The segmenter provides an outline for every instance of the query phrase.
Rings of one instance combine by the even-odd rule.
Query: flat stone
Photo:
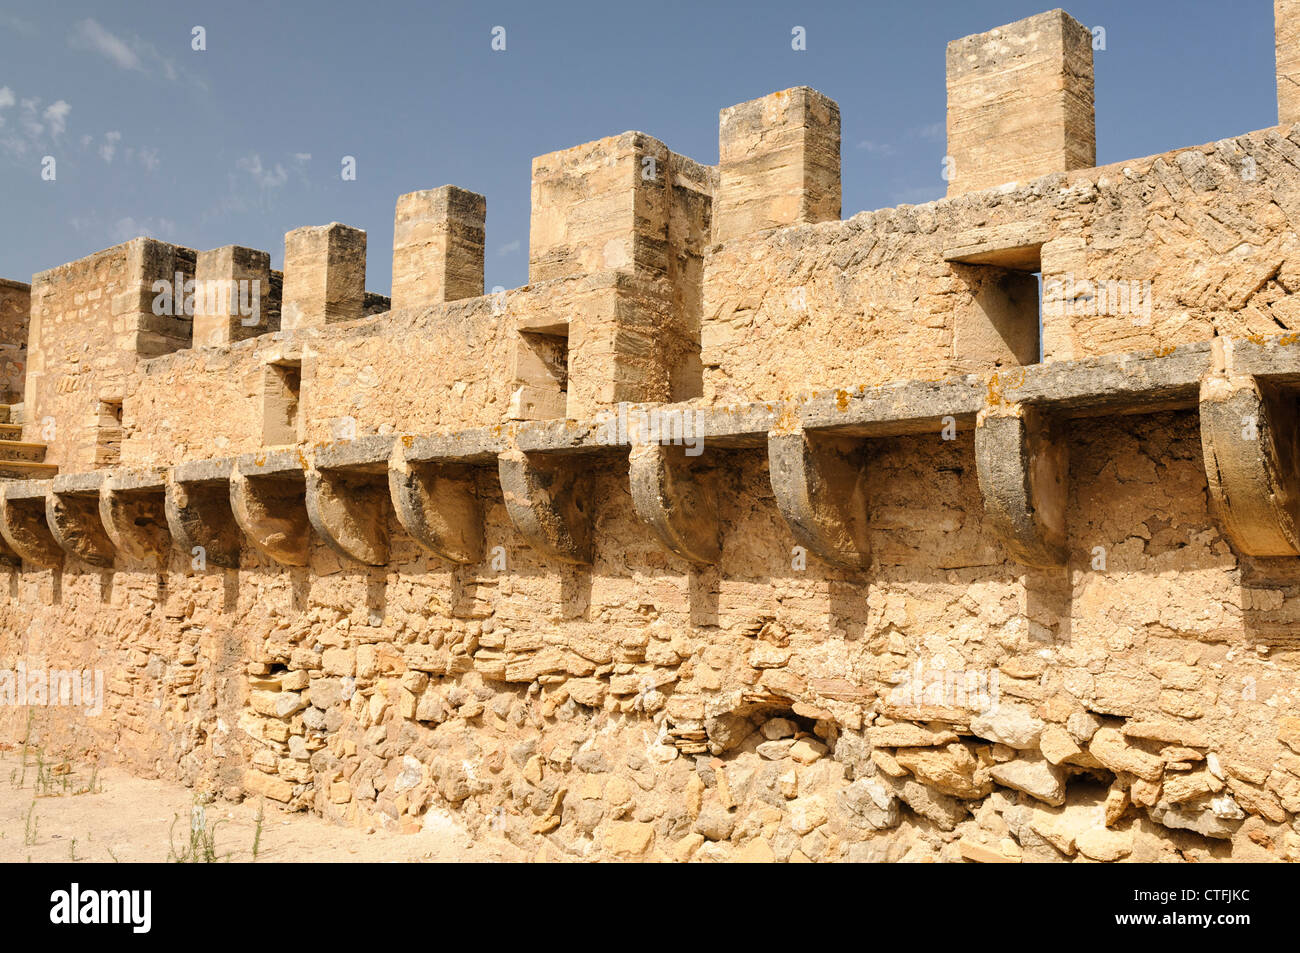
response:
[[[1164,763],[1160,758],[1128,745],[1118,729],[1105,727],[1098,730],[1093,737],[1087,750],[1100,762],[1111,771],[1130,773],[1150,782],[1159,781],[1163,773]]]
[[[1020,863],[1020,856],[1009,856],[997,849],[989,847],[971,839],[963,837],[958,842],[959,853],[962,859],[977,863]]]
[[[1044,723],[1023,709],[1002,705],[996,711],[971,717],[970,731],[977,736],[1001,743],[1020,750],[1037,749]]]
[[[801,764],[811,764],[826,755],[829,750],[826,745],[812,738],[802,738],[795,741],[789,750],[789,757]]]
[[[1114,831],[1103,827],[1092,827],[1079,833],[1074,840],[1079,853],[1093,860],[1105,862],[1117,861],[1132,853],[1133,837],[1131,833]]]
[[[933,729],[905,722],[892,725],[878,726],[868,729],[867,735],[870,742],[874,747],[914,747],[943,746],[958,740],[956,733],[948,729]]]
[[[1083,753],[1083,750],[1066,729],[1056,725],[1052,725],[1045,727],[1040,738],[1040,749],[1042,753],[1050,763],[1058,765]]]
[[[997,783],[1023,792],[1049,805],[1059,805],[1065,802],[1065,773],[1043,757],[1033,758],[1026,757],[994,766],[989,773]]]

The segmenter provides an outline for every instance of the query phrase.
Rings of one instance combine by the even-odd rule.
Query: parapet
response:
[[[1093,167],[1096,163],[1092,32],[1059,9],[951,42],[947,50],[947,77],[948,195],[953,195],[1070,170]]]
[[[30,310],[31,288],[29,284],[0,278],[0,404],[12,404],[21,402],[26,371],[28,328]]]
[[[840,109],[834,101],[809,87],[796,87],[721,110],[719,118],[719,182],[714,223],[714,241],[719,242],[761,230],[796,224],[838,220],[841,214],[840,141]]]
[[[1278,104],[1278,123],[1287,126],[1300,122],[1300,0],[1274,0],[1276,64]]]
[[[25,383],[26,439],[47,442],[52,460],[87,463],[95,459],[103,405],[121,405],[127,373],[141,360],[188,348],[192,341],[192,312],[185,308],[185,286],[194,280],[197,253],[192,249],[142,237],[33,276],[28,334],[28,363]]]
[[[200,252],[144,238],[38,276],[33,286],[25,438],[33,443],[51,420],[50,460],[61,465],[114,462],[122,449],[152,444],[133,422],[148,402],[172,425],[181,414],[172,397],[147,392],[154,380],[188,392],[207,371],[241,376],[225,399],[253,400],[264,440],[371,430],[386,399],[418,379],[430,391],[411,417],[429,426],[584,417],[623,403],[784,399],[813,391],[828,377],[873,385],[910,374],[971,373],[1267,330],[1291,283],[1288,230],[1264,213],[1290,207],[1277,157],[1295,148],[1291,139],[1267,133],[1094,170],[1091,32],[1058,9],[951,43],[948,49],[950,195],[946,200],[840,218],[840,111],[834,100],[803,86],[720,110],[718,166],[699,164],[644,132],[627,132],[538,157],[533,161],[528,288],[483,297],[486,199],[453,185],[407,193],[396,201],[392,300],[365,290],[366,233],[339,223],[288,232],[282,277],[264,252],[232,245]],[[1201,301],[1192,264],[1228,248],[1242,248],[1242,287],[1217,279]],[[1276,3],[1280,110],[1285,107],[1294,3]],[[146,394],[128,397],[130,368],[191,346],[222,352],[160,366],[144,377]],[[1178,208],[1221,202],[1241,209],[1226,222],[1198,214],[1186,230],[1161,229]],[[316,342],[298,358],[259,362],[274,334]],[[174,294],[159,312],[155,283],[178,280],[198,285],[191,313]],[[1147,245],[1179,249],[1168,262],[1124,253],[1138,234]],[[446,367],[447,378],[390,358],[395,352]],[[268,406],[281,418],[291,406],[303,417],[291,428],[268,425]],[[229,424],[230,438],[243,446],[260,428]],[[1148,211],[1118,220],[1107,211],[1117,203]],[[1125,314],[1103,313],[1113,283]],[[213,286],[240,292],[216,298],[202,292]],[[177,448],[202,441],[190,432]],[[342,393],[363,379],[361,395]],[[455,385],[452,400],[435,391]]]
[[[394,225],[392,309],[416,308],[483,295],[486,200],[483,196],[448,184],[436,189],[408,193],[398,198]]]
[[[619,402],[684,399],[699,394],[698,336],[703,258],[710,230],[714,184],[712,170],[672,151],[658,140],[641,132],[629,132],[536,158],[533,163],[530,235],[530,283],[568,283],[583,301],[578,310],[552,309],[519,319],[514,326],[520,337],[515,377],[518,386],[510,412],[513,419],[585,414]]]
[[[358,319],[363,316],[365,308],[366,235],[364,231],[335,222],[325,226],[299,228],[285,234],[285,271],[281,323],[284,329],[296,329]]]
[[[271,272],[269,253],[233,245],[198,253],[195,278],[194,346],[222,346],[280,329],[282,275]]]
[[[532,210],[530,222],[529,269],[530,284],[606,270],[625,269],[644,274],[666,274],[668,269],[667,228],[672,171],[669,151],[663,143],[640,132],[629,132],[538,157],[532,163]]]

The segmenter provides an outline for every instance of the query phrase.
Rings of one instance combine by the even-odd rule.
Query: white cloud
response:
[[[872,154],[889,155],[895,154],[895,147],[888,143],[883,143],[870,140],[863,140],[857,144],[857,148]]]
[[[12,107],[16,101],[15,97],[12,91],[8,86],[0,87],[0,109]]]
[[[943,140],[946,136],[946,122],[940,121],[914,127],[909,132],[909,134],[919,139],[930,141],[936,141]]]
[[[498,255],[503,256],[518,252],[521,248],[521,241],[517,239],[502,245],[498,248]]]
[[[273,189],[281,187],[287,182],[288,174],[282,164],[277,163],[271,168],[264,167],[259,154],[252,154],[237,160],[236,167],[250,175],[257,186],[263,189]]]
[[[118,144],[121,140],[122,136],[120,131],[110,131],[105,134],[104,141],[100,146],[98,151],[101,158],[107,163],[111,164],[115,156]]]
[[[43,116],[53,137],[59,137],[66,129],[67,117],[71,110],[71,105],[61,99],[53,103],[45,109]]]
[[[158,150],[155,148],[146,148],[142,147],[134,151],[134,156],[144,167],[150,171],[156,171],[160,164]],[[127,153],[128,159],[132,158],[132,150],[128,148]]]
[[[68,37],[68,45],[75,49],[92,51],[99,54],[115,66],[121,69],[146,75],[161,75],[167,82],[173,82],[183,77],[201,89],[207,90],[207,84],[201,79],[179,68],[172,59],[163,55],[154,45],[137,35],[115,33],[93,18],[77,21]]]
[[[120,68],[144,72],[145,68],[140,56],[128,42],[108,30],[91,17],[75,23],[69,42],[76,48],[92,50],[100,53]]]
[[[93,210],[86,215],[70,217],[69,224],[77,234],[87,236],[86,241],[98,243],[101,248],[104,244],[114,245],[141,236],[147,236],[175,242],[178,236],[177,226],[173,220],[163,217],[152,217],[136,218],[132,216],[124,216],[113,219]]]

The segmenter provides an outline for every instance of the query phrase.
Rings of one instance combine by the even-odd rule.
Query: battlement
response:
[[[588,856],[785,859],[1202,859],[1300,855],[1291,827],[1300,811],[1294,679],[1300,663],[1300,486],[1295,473],[1300,269],[1300,126],[1291,92],[1300,4],[1276,0],[1279,127],[1096,168],[1091,31],[1058,9],[948,45],[948,195],[934,202],[842,216],[840,107],[803,86],[721,110],[718,165],[702,165],[643,132],[626,132],[534,159],[527,286],[484,295],[487,198],[449,184],[396,199],[391,299],[366,291],[366,232],[337,222],[288,232],[280,274],[265,251],[235,246],[199,251],[142,237],[0,289],[0,345],[23,422],[4,434],[23,458],[0,484],[0,557],[11,582],[0,625],[28,650],[110,668],[110,728],[51,722],[54,739],[96,745],[233,797],[258,794],[346,821],[412,827],[436,803],[528,850]],[[993,687],[994,705],[920,678],[929,669]]]

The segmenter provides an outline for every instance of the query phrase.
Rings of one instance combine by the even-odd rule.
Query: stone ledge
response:
[[[100,489],[109,473],[106,469],[88,472],[61,474],[53,478],[51,488],[52,493],[62,496],[93,496],[98,497]]]
[[[322,445],[310,454],[298,447],[278,447],[227,458],[183,462],[171,468],[127,468],[63,474],[48,481],[14,481],[3,486],[4,500],[44,502],[55,540],[94,564],[111,565],[114,548],[97,511],[101,489],[134,496],[169,493],[168,518],[176,546],[211,547],[216,565],[237,565],[239,544],[221,495],[235,502],[234,519],[262,552],[291,565],[305,565],[310,525],[340,553],[374,566],[387,561],[387,544],[376,522],[391,511],[424,548],[454,562],[471,562],[481,550],[481,533],[468,524],[481,517],[466,466],[493,466],[519,484],[505,495],[518,528],[531,543],[569,562],[586,563],[588,514],[536,498],[534,482],[560,479],[566,498],[582,497],[582,456],[627,453],[646,421],[659,421],[658,443],[698,442],[722,449],[769,448],[769,434],[800,432],[812,439],[862,439],[973,428],[979,415],[1034,412],[1061,423],[1075,417],[1147,413],[1200,407],[1201,381],[1215,374],[1247,375],[1272,385],[1300,382],[1300,334],[1238,341],[1219,339],[1161,352],[1128,353],[961,376],[819,392],[805,399],[716,406],[622,404],[593,418],[532,421],[446,433],[401,436],[375,435]],[[1033,501],[1022,501],[1015,531],[1004,535],[1014,556],[1040,563],[1057,561],[1057,541],[1041,544],[1042,527],[1030,527]],[[844,568],[864,568],[865,537],[852,545],[829,542],[843,534],[823,526],[813,551]],[[667,474],[655,471],[659,489],[642,493],[646,519],[662,533],[668,525],[651,502],[664,503]],[[701,564],[714,558],[713,548],[698,540],[687,547],[678,533],[670,533],[667,548]],[[992,479],[1000,449],[982,440],[989,486],[1018,486],[1024,481]],[[856,522],[859,503],[840,501],[835,526]],[[787,520],[812,525],[791,502],[803,496],[789,493]],[[1043,448],[1019,452],[1023,471]],[[177,494],[181,486],[211,489],[206,495]],[[145,555],[158,548],[153,538],[138,549]],[[453,518],[451,510],[467,509],[467,515]]]
[[[1047,241],[1049,228],[1047,221],[1036,221],[973,229],[957,235],[952,246],[944,249],[943,256],[946,261],[957,263],[994,266],[1015,270],[1038,271],[1041,246]]]

